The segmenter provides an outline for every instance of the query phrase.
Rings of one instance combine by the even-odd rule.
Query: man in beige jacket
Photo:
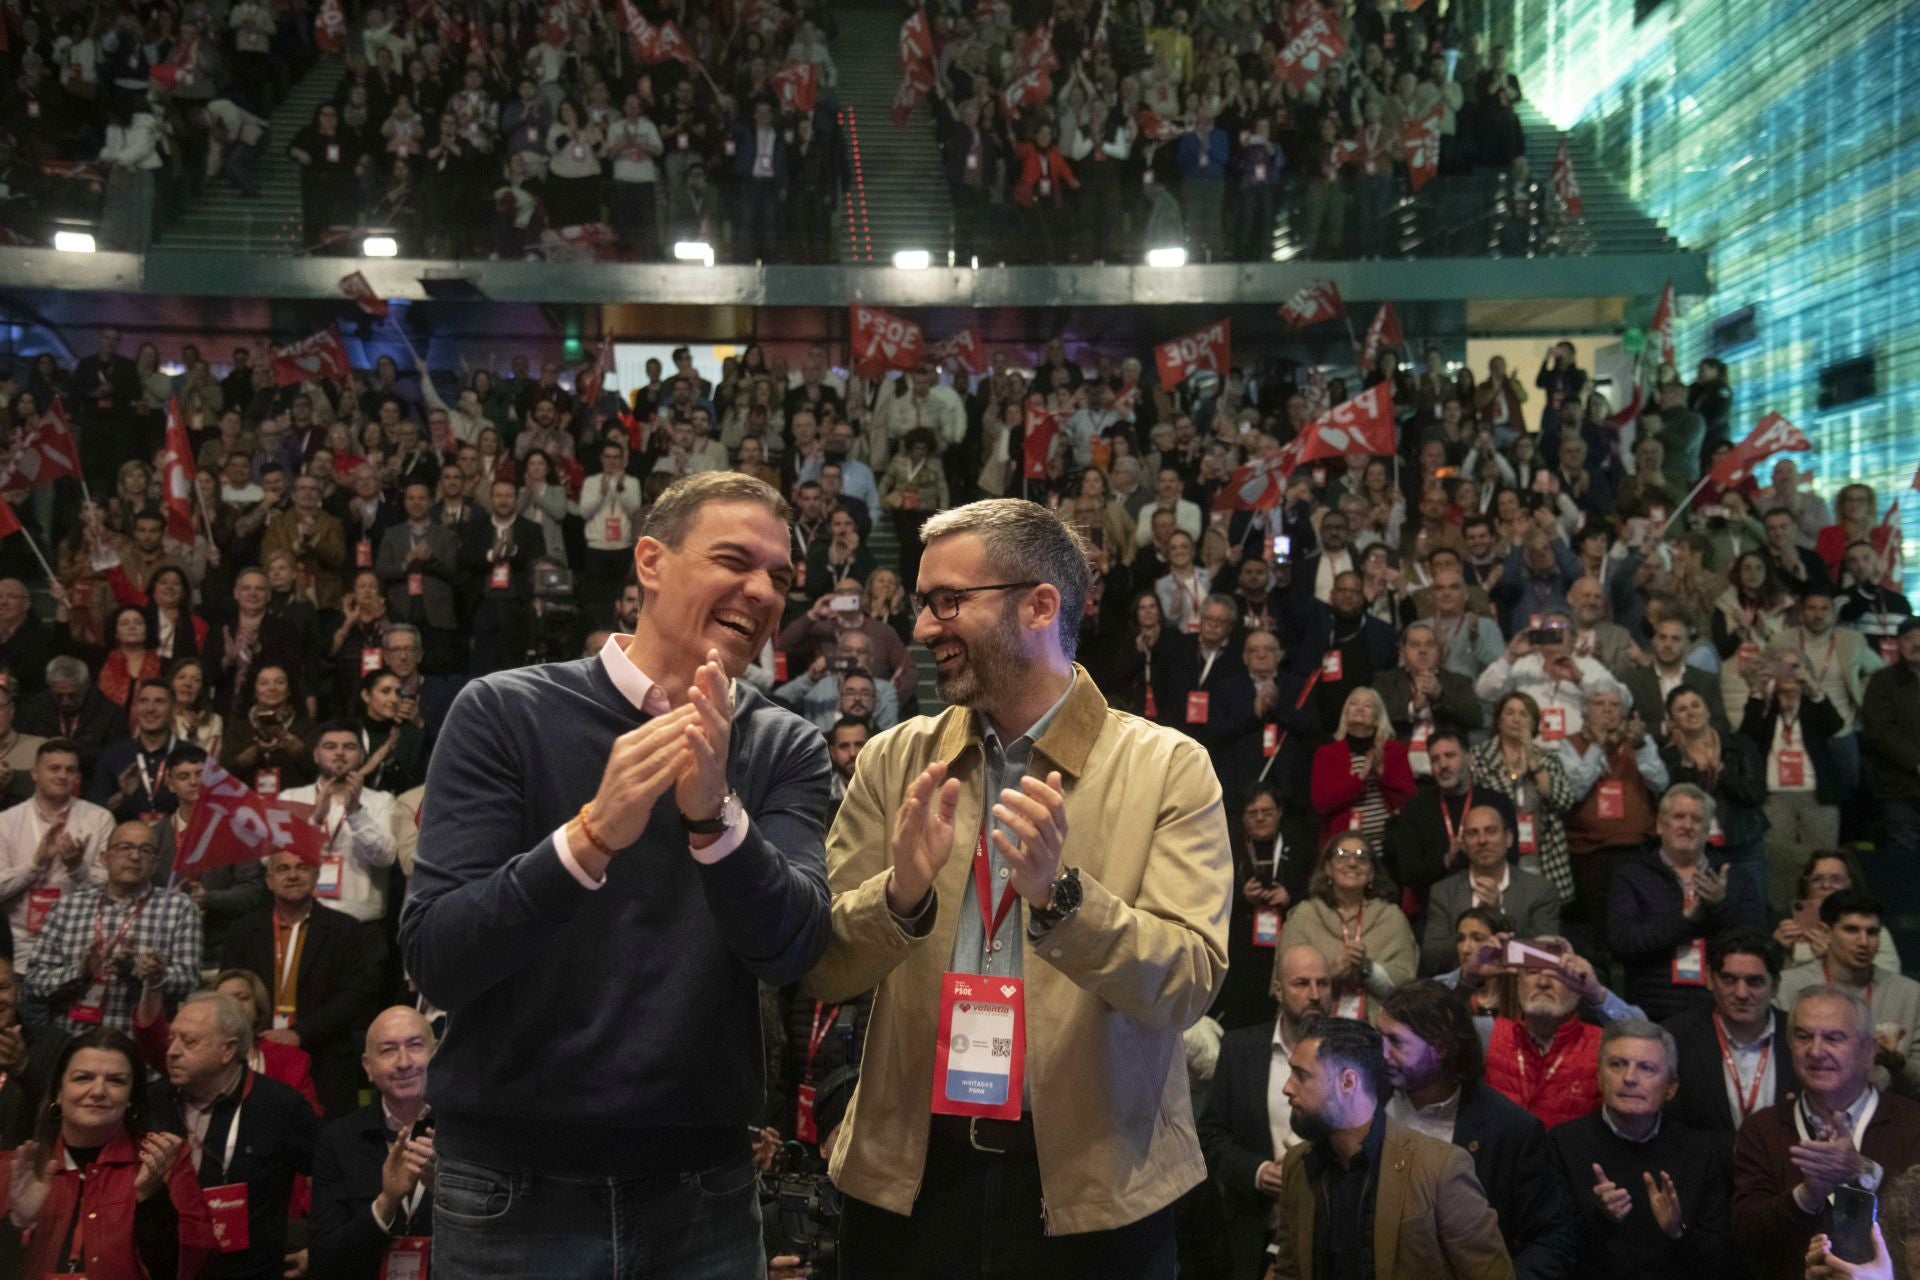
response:
[[[858,1088],[833,1157],[832,1176],[846,1197],[840,1273],[849,1280],[1012,1274],[1057,1277],[1173,1277],[1176,1269],[1171,1203],[1206,1176],[1190,1106],[1181,1033],[1208,1008],[1224,979],[1231,870],[1220,788],[1205,753],[1187,737],[1109,708],[1086,671],[1071,661],[1089,582],[1086,545],[1047,508],[1013,499],[973,503],[929,520],[918,579],[916,636],[932,650],[946,713],[900,725],[866,746],[828,841],[834,937],[808,985],[828,1002],[878,989]],[[953,1100],[970,1039],[955,1029],[970,1012],[955,985],[1011,995],[1024,1014],[1024,1034],[994,1042],[1001,1116]]]

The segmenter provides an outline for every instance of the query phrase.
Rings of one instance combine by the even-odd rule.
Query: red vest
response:
[[[1496,1018],[1486,1057],[1486,1082],[1540,1119],[1548,1129],[1600,1109],[1597,1060],[1602,1029],[1571,1016],[1560,1027],[1546,1053],[1540,1052],[1523,1021]]]

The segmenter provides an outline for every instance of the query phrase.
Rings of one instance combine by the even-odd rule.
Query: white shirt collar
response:
[[[626,646],[633,636],[616,633],[609,637],[599,652],[599,660],[614,685],[635,709],[650,715],[663,715],[670,709],[666,693],[650,677],[635,664],[627,652]]]
[[[1615,1122],[1614,1115],[1609,1107],[1602,1106],[1601,1113],[1604,1121],[1615,1136],[1626,1142],[1641,1145],[1651,1142],[1659,1136],[1661,1116],[1656,1112],[1652,1131],[1646,1138],[1635,1138],[1624,1132]]]

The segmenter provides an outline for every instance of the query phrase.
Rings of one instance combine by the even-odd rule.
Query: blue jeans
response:
[[[499,1169],[442,1156],[435,1184],[432,1273],[440,1280],[764,1280],[766,1270],[754,1167],[746,1155],[701,1172],[622,1179],[573,1178]]]

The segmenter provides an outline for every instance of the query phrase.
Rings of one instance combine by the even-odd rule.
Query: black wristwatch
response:
[[[741,803],[736,793],[729,791],[723,801],[719,815],[711,819],[692,819],[683,812],[679,814],[684,829],[691,835],[718,835],[730,828],[741,812]]]
[[[1055,924],[1071,915],[1079,909],[1083,899],[1083,888],[1079,879],[1077,868],[1069,867],[1052,884],[1047,907],[1041,908],[1032,908],[1030,914],[1035,921],[1045,924]]]

